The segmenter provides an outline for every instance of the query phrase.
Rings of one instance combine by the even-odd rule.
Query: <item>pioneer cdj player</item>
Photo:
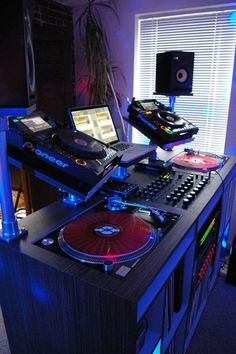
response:
[[[137,100],[133,99],[128,109],[129,115],[127,121],[133,126],[150,139],[152,143],[156,144],[161,147],[165,149],[165,145],[172,143],[189,139],[191,139],[194,134],[197,134],[198,128],[190,122],[175,113],[169,111],[169,108],[161,103],[154,99]]]
[[[56,186],[60,184],[68,188],[79,195],[81,199],[88,199],[109,177],[118,163],[123,153],[116,150],[101,143],[81,132],[65,129],[58,123],[41,112],[36,112],[27,117],[19,116],[9,117],[9,130],[7,134],[8,152],[10,157],[37,171],[50,178],[50,181],[54,180]]]

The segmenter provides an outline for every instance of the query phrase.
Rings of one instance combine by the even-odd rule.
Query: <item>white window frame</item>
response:
[[[236,11],[236,3],[230,3],[228,4],[202,7],[198,7],[178,10],[157,12],[155,13],[139,14],[135,16],[135,42],[134,65],[134,81],[133,85],[134,89],[134,95],[137,99],[150,98],[154,98],[168,105],[168,98],[160,95],[153,95],[150,89],[150,97],[140,95],[139,59],[140,26],[142,20],[153,20],[171,17],[178,17],[195,16],[196,14],[213,13],[221,11]],[[193,123],[199,123],[199,133],[194,142],[185,145],[194,147],[198,146],[199,149],[221,154],[224,153],[225,142],[227,130],[228,113],[230,101],[231,87],[227,86],[227,107],[224,111],[223,119],[225,126],[224,133],[221,126],[220,132],[215,132],[215,138],[212,131],[209,135],[211,138],[206,137],[206,134],[209,130],[204,131],[205,127],[204,124],[208,124],[211,130],[212,128],[212,117],[209,119],[203,116],[192,118],[193,112],[188,116],[187,106],[191,107],[191,99],[194,100],[196,96],[192,98],[190,96],[186,97],[186,96],[177,97],[175,107],[176,113],[182,115]],[[132,141],[137,142],[148,143],[148,139],[144,137],[134,129],[132,129]],[[229,70],[228,77],[232,77],[229,83],[231,86],[234,66],[234,55],[232,55],[232,62]],[[151,63],[152,67],[155,67],[155,59],[152,55]],[[158,53],[158,43],[154,43],[154,49]],[[153,92],[155,88],[155,74],[153,80]],[[220,140],[221,146],[219,143],[215,144],[215,139]],[[176,50],[176,48],[173,49],[169,48],[165,50]],[[234,37],[234,44],[236,41],[236,34]],[[194,79],[193,81],[193,95],[194,93]],[[215,112],[210,112],[213,117]],[[180,50],[186,50],[183,48],[177,48]]]

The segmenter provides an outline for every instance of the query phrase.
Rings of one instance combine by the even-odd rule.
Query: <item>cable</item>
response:
[[[216,173],[220,178],[222,183],[223,191],[223,195],[225,191],[225,183],[220,173],[216,170],[213,172],[217,172]]]

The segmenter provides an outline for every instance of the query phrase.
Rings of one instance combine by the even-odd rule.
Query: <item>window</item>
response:
[[[181,96],[176,98],[175,112],[199,127],[199,132],[195,137],[194,141],[187,145],[200,150],[222,154],[224,150],[233,71],[236,36],[236,11],[233,7],[227,6],[223,8],[219,6],[208,8],[198,8],[187,10],[183,13],[177,12],[142,15],[137,15],[136,22],[136,32],[134,86],[134,95],[137,99],[154,98],[163,103],[168,105],[168,98],[160,95],[154,96],[156,67],[156,53],[172,50],[181,50],[195,53],[193,84],[193,96]],[[148,142],[147,138],[143,137],[137,130],[133,129],[132,138],[134,142]]]

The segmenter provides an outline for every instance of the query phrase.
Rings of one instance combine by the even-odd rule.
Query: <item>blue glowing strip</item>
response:
[[[23,115],[27,115],[35,111],[36,110],[36,106],[34,103],[34,105],[27,107],[11,108],[12,107],[6,108],[0,108],[0,116],[12,116]]]
[[[139,113],[138,118],[146,124],[144,125],[148,125],[151,129],[157,130],[158,128],[153,124],[148,121],[144,118],[143,119],[142,114],[141,116]]]
[[[161,352],[161,339],[160,339],[157,345],[153,351],[152,354],[160,354]]]
[[[230,221],[229,221],[224,231],[222,239],[222,247],[225,248],[227,247],[227,242],[229,234]]]

